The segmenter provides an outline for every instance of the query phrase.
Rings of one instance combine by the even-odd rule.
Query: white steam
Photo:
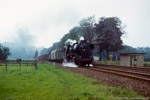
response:
[[[81,36],[79,39],[80,40],[84,40],[84,37]]]
[[[64,61],[62,65],[65,67],[79,67],[74,63],[70,63],[72,62],[68,63],[64,63]]]
[[[64,43],[67,45],[68,44],[73,45],[73,43],[76,43],[76,40],[66,39],[68,40]]]
[[[79,66],[74,63],[75,62],[70,62],[68,63],[64,62],[62,63],[63,67],[72,67],[77,68]],[[93,64],[90,64],[89,67],[93,67]],[[86,64],[86,67],[88,67],[88,64]],[[84,67],[85,67],[85,66],[84,65]]]

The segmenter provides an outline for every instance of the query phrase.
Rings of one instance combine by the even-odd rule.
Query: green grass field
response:
[[[120,99],[118,100],[125,99],[132,99],[136,97],[140,98],[143,96],[138,95],[134,92],[130,90],[117,88],[111,87],[109,87],[105,85],[97,84],[96,80],[83,77],[82,75],[74,74],[67,70],[63,70],[52,65],[46,64],[38,64],[38,70],[36,70],[32,67],[22,66],[22,69],[20,70],[19,71],[17,67],[8,67],[8,71],[3,70],[3,66],[0,66],[0,100],[113,100]]]

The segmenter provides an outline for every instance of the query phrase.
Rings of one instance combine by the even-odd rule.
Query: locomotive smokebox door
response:
[[[94,45],[92,44],[89,45],[90,49],[94,50],[92,49],[94,49]]]

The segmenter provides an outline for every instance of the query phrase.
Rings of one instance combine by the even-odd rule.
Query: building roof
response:
[[[144,55],[146,53],[120,53],[120,55]]]

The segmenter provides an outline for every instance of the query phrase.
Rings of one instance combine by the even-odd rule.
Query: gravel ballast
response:
[[[59,64],[55,63],[55,65],[64,69],[69,69],[71,72],[81,74],[85,76],[85,77],[92,78],[97,80],[97,83],[100,83],[115,87],[130,89],[134,90],[135,91],[139,94],[141,94],[145,96],[146,98],[150,99],[150,83],[141,81],[139,80],[128,78],[116,75],[109,74],[107,73],[94,71],[83,68],[77,67],[78,68],[67,67],[63,67],[62,64]]]

